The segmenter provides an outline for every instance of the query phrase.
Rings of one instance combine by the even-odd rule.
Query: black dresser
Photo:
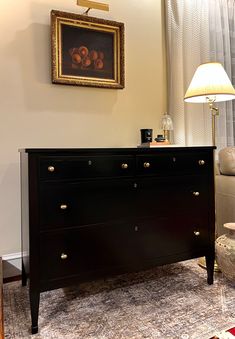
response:
[[[90,280],[115,274],[146,269],[158,265],[166,264],[206,255],[207,269],[207,283],[213,284],[214,248],[214,184],[213,147],[166,147],[157,148],[53,149],[21,149],[22,235],[22,284],[26,286],[27,278],[31,279],[29,288],[32,322],[32,333],[38,332],[38,317],[40,292],[69,285],[78,282]]]

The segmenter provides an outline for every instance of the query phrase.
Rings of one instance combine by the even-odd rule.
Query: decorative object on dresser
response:
[[[124,24],[119,22],[70,13],[51,10],[51,33],[52,55],[52,82],[58,84],[76,85],[120,89],[124,88]]]
[[[207,261],[207,282],[213,284],[214,248],[214,202],[213,147],[165,147],[156,149],[137,148],[79,149],[25,149],[20,151],[21,159],[22,223],[22,253],[27,253],[22,260],[22,284],[26,285],[27,279],[30,279],[29,290],[33,333],[38,332],[38,317],[40,293],[47,290],[67,286],[74,283],[126,272],[141,270],[155,266],[205,256]]]
[[[153,129],[147,128],[148,129],[144,128],[146,129],[140,129],[141,135],[141,144],[145,143],[152,142]]]
[[[170,115],[166,113],[163,116],[162,120],[161,121],[161,128],[163,129],[165,141],[169,143],[170,143],[170,131],[174,130],[173,129],[173,122]]]

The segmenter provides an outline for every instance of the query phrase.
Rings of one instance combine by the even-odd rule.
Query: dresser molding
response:
[[[30,279],[29,290],[32,326],[32,333],[38,333],[38,321],[40,292],[67,286],[72,284],[126,272],[143,270],[152,267],[205,256],[207,264],[207,284],[213,284],[215,222],[214,207],[214,172],[213,159],[214,147],[176,147],[145,148],[62,148],[38,149],[28,148],[20,150],[21,176],[22,252],[22,283],[24,287]]]

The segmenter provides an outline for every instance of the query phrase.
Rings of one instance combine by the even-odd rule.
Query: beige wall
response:
[[[76,7],[76,0],[62,0],[58,1],[40,0],[1,0],[0,5],[0,25],[1,31],[0,50],[0,105],[1,109],[0,136],[1,143],[0,172],[0,254],[8,254],[20,251],[20,204],[19,159],[18,149],[26,147],[101,147],[136,146],[140,140],[139,128],[154,128],[154,136],[159,132],[160,118],[166,107],[165,61],[162,25],[162,0],[109,0],[110,13],[92,10],[89,15],[125,22],[125,46],[126,86],[124,90],[97,89],[74,86],[52,85],[50,78],[50,10],[55,9],[71,12],[82,13],[84,9]]]

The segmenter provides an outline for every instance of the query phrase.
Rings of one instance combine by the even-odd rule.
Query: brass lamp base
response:
[[[206,262],[205,257],[201,257],[200,259],[199,257],[198,265],[203,268],[205,269],[207,268],[206,266]],[[214,272],[221,272],[221,270],[220,270],[218,265],[215,259],[214,264]]]

